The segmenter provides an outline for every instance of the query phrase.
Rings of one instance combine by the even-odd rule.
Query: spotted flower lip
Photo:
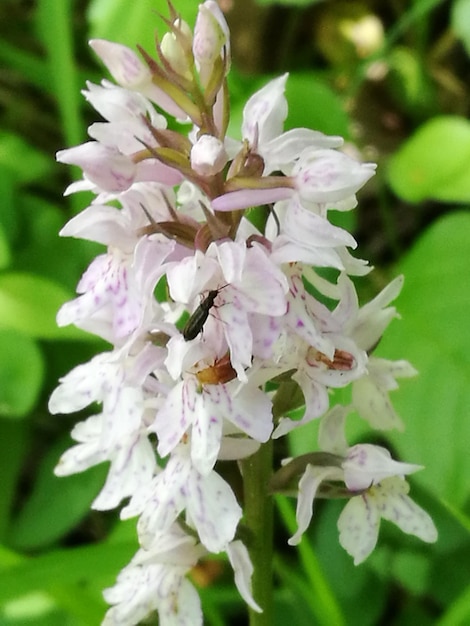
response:
[[[121,506],[121,518],[137,517],[139,551],[104,595],[110,606],[103,624],[133,626],[156,609],[161,624],[203,625],[199,596],[187,574],[205,555],[226,552],[240,595],[253,612],[262,610],[250,587],[257,570],[239,527],[245,515],[232,480],[221,474],[221,461],[235,463],[256,454],[268,440],[275,441],[316,419],[319,423],[317,448],[285,463],[271,482],[272,488],[296,493],[298,526],[288,543],[297,545],[312,520],[315,499],[339,497],[348,500],[338,520],[339,542],[358,564],[375,548],[381,517],[428,542],[437,537],[431,518],[411,500],[405,477],[422,467],[393,459],[385,448],[367,443],[347,443],[345,418],[353,409],[374,429],[400,428],[402,423],[389,398],[399,378],[416,374],[410,363],[377,358],[372,352],[397,313],[394,303],[404,281],[398,277],[368,303],[360,305],[353,276],[364,276],[373,268],[353,254],[357,244],[352,234],[330,222],[331,212],[355,209],[358,192],[375,173],[375,164],[358,162],[342,151],[343,138],[304,128],[284,129],[288,108],[285,93],[288,73],[269,81],[246,101],[238,140],[228,134],[230,112],[227,76],[231,59],[229,30],[222,12],[215,0],[201,3],[193,31],[168,2],[167,34],[156,37],[154,57],[139,47],[139,54],[120,44],[96,39],[89,42],[114,79],[88,84],[82,94],[104,119],[89,126],[89,142],[57,152],[58,162],[80,166],[84,178],[69,185],[66,194],[86,190],[95,195],[91,204],[62,228],[60,235],[95,241],[105,247],[84,272],[78,283],[76,297],[61,307],[56,318],[59,325],[74,324],[108,342],[109,348],[64,376],[48,401],[50,412],[68,414],[97,404],[100,410],[73,428],[74,445],[62,455],[55,472],[64,476],[108,462],[108,478],[91,506],[102,511]],[[347,387],[350,405],[338,404],[339,390]]]

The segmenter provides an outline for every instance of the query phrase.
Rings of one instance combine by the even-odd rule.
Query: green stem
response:
[[[254,570],[252,580],[252,588],[254,599],[263,610],[262,614],[249,609],[249,626],[272,626],[273,618],[272,570],[273,566],[273,500],[268,491],[268,483],[272,473],[272,463],[273,445],[271,440],[259,448],[258,452],[242,462],[242,467],[244,487],[244,501],[245,515],[244,520],[249,532],[249,540],[248,547]]]

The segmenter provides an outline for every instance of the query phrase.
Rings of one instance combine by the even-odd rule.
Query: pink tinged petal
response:
[[[195,468],[203,475],[209,474],[213,468],[217,460],[221,442],[225,399],[220,385],[210,385],[205,388],[202,393],[196,395],[195,413],[191,433],[191,459]]]
[[[344,141],[341,137],[335,136],[328,136],[318,131],[304,128],[295,128],[275,137],[268,142],[260,146],[259,152],[266,162],[265,174],[277,170],[282,170],[285,174],[290,174],[290,170],[298,157],[306,148],[313,149],[337,148],[342,146]]]
[[[165,532],[177,518],[187,503],[188,491],[188,482],[191,478],[191,468],[188,460],[179,455],[170,458],[164,470],[154,479],[152,492],[139,519],[137,527],[140,543],[144,547],[150,547],[156,533]]]
[[[352,497],[339,516],[337,524],[339,532],[339,540],[341,545],[354,559],[354,564],[357,565],[365,560],[373,550],[377,542],[380,520],[380,516],[376,507],[371,503],[366,495]]]
[[[106,205],[92,205],[75,216],[62,228],[58,235],[86,239],[107,245],[115,246],[127,252],[132,252],[136,242],[136,236],[132,229],[128,215],[116,208]]]
[[[281,134],[284,121],[287,116],[287,103],[284,92],[288,74],[284,75],[272,80],[247,100],[243,113],[242,134],[243,138],[248,140],[251,146],[262,145],[268,141]]]
[[[81,443],[70,448],[62,455],[54,471],[57,476],[64,476],[81,472],[108,459],[105,451],[100,447],[99,442],[102,426],[102,415],[93,415],[85,421],[77,424],[72,431],[73,438]]]
[[[392,459],[389,451],[382,447],[371,444],[357,444],[349,449],[346,460],[342,464],[345,476],[345,483],[350,491],[357,491],[366,489],[388,477],[405,475],[424,469],[420,465],[397,462]]]
[[[227,554],[235,575],[235,583],[240,594],[246,603],[256,612],[262,612],[262,610],[253,598],[251,587],[251,580],[254,569],[250,559],[248,551],[244,545],[240,540],[235,540],[228,545],[226,549]]]
[[[303,263],[317,267],[331,267],[340,270],[345,269],[337,251],[333,249],[321,248],[302,247],[299,243],[291,241],[288,237],[281,235],[274,239],[271,257],[272,261],[279,265],[287,263],[298,262]]]
[[[345,270],[348,275],[353,276],[364,276],[371,272],[373,268],[369,266],[367,260],[359,259],[353,257],[347,248],[338,248],[338,253],[340,257],[343,264]]]
[[[293,240],[303,245],[325,247],[329,247],[348,246],[354,249],[358,246],[355,240],[345,229],[334,226],[327,220],[304,208],[295,200],[289,203],[283,222],[283,230],[285,234]]]
[[[151,429],[157,434],[158,440],[157,452],[160,456],[165,457],[174,449],[193,422],[195,415],[197,399],[197,391],[195,382],[190,379],[180,383],[173,388],[168,395],[162,407],[158,411]]]
[[[158,183],[170,186],[170,187],[181,183],[184,179],[183,175],[177,170],[163,163],[156,159],[146,159],[136,165],[134,181],[136,182],[145,182]]]
[[[342,456],[346,455],[348,450],[348,446],[345,434],[345,423],[347,415],[351,412],[352,408],[351,406],[336,405],[322,417],[319,428],[318,439],[319,448],[323,451]]]
[[[278,425],[273,434],[273,438],[278,438],[286,434],[294,429],[307,423],[321,416],[328,409],[329,403],[328,393],[325,386],[308,377],[305,373],[299,370],[292,377],[299,385],[304,396],[305,404],[305,411],[303,417],[299,420],[295,420],[285,417],[280,420]]]
[[[109,449],[118,449],[134,438],[136,433],[141,429],[143,421],[144,407],[143,391],[141,387],[122,386],[113,393],[108,394],[104,399],[103,404],[103,424],[102,445]]]
[[[359,310],[357,316],[353,329],[354,337],[357,343],[367,350],[368,350],[377,344],[386,328],[393,319],[399,317],[396,311],[395,307],[386,307],[390,302],[397,297],[403,284],[403,276],[399,276],[393,281],[372,300]]]
[[[180,107],[161,89],[152,84],[152,77],[149,69],[131,49],[123,45],[99,39],[95,39],[88,42],[94,51],[101,59],[106,66],[113,77],[122,87],[138,91],[153,101],[166,111],[181,121],[187,117]]]
[[[337,202],[357,192],[375,173],[375,164],[361,164],[342,153],[332,150],[320,150],[311,152],[306,150],[293,170],[293,174],[300,197],[308,202],[325,203]]]
[[[371,356],[369,360],[369,370],[376,384],[381,387],[388,390],[393,390],[399,388],[395,378],[408,378],[416,376],[418,372],[408,361],[404,360],[392,361]]]
[[[147,99],[139,93],[118,86],[108,81],[104,80],[100,86],[87,81],[88,90],[81,91],[85,97],[100,114],[107,120],[112,123],[116,123],[123,122],[127,123],[133,120],[139,120],[143,129],[144,127],[140,119],[142,115],[147,116],[151,119],[152,125],[162,128],[166,128],[166,120],[163,116],[156,113],[153,107]]]
[[[208,0],[199,6],[198,13],[194,30],[193,45],[193,54],[197,62],[203,65],[209,64],[213,64],[216,58],[220,56],[223,46],[226,47],[228,58],[230,58],[230,33],[224,16],[217,3],[212,0]]]
[[[223,325],[225,335],[230,352],[230,358],[232,366],[237,373],[237,376],[240,381],[246,381],[245,368],[250,367],[252,359],[252,332],[249,325],[246,312],[235,307],[228,303],[218,314]]]
[[[94,51],[100,58],[106,66],[115,80],[122,86],[132,89],[137,89],[141,86],[151,81],[151,74],[149,69],[131,49],[125,46],[120,44],[99,39],[93,39],[88,43]]]
[[[258,357],[264,360],[272,357],[274,346],[279,336],[283,326],[282,319],[275,317],[268,317],[258,314],[249,315],[249,324],[252,331],[253,339],[253,344],[252,349],[254,357]]]
[[[84,179],[73,182],[65,189],[63,196],[67,196],[81,191],[92,191],[96,192],[96,187],[91,181]]]
[[[230,211],[240,209],[244,209],[261,205],[274,203],[278,201],[288,199],[294,195],[294,190],[286,186],[266,189],[243,189],[227,193],[216,198],[211,201],[212,208],[216,211]]]
[[[403,532],[413,535],[428,543],[432,543],[436,541],[438,535],[437,530],[430,516],[410,498],[406,495],[409,489],[409,487],[406,482],[397,478],[390,478],[377,487],[374,497],[383,495],[377,505],[379,509],[381,516],[397,525]]]
[[[197,529],[201,542],[209,552],[217,553],[225,549],[228,543],[233,540],[238,523],[242,515],[242,511],[230,487],[217,473],[213,472],[206,476],[193,472],[188,483],[188,492],[187,511],[191,521]]]
[[[367,376],[354,381],[352,388],[352,403],[362,418],[366,420],[373,428],[384,430],[396,429],[400,431],[404,431],[404,425],[401,419],[395,411],[386,389],[377,386],[374,380],[371,376]]]
[[[242,431],[257,441],[264,443],[269,439],[272,431],[272,403],[268,395],[256,387],[249,385],[240,387],[230,399],[230,403],[225,417]],[[235,382],[230,385],[225,386],[226,391],[234,388],[239,385]]]
[[[297,498],[296,518],[298,527],[296,532],[288,541],[288,545],[297,545],[300,541],[304,532],[309,526],[313,513],[313,504],[316,493],[322,481],[326,479],[332,472],[332,468],[317,468],[311,465],[307,465],[306,469],[299,482],[299,488]]]
[[[105,310],[109,323],[112,327],[114,338],[120,338],[128,335],[138,326],[141,316],[141,303],[136,292],[135,280],[131,270],[129,260],[115,248],[109,254],[101,255],[95,259],[82,277],[77,287],[77,291],[84,294],[74,300],[63,305],[57,316],[57,322],[60,327],[72,323],[77,324],[101,310]]]
[[[97,142],[88,142],[81,145],[65,150],[59,151],[56,156],[58,161],[63,163],[76,165],[82,168],[86,177],[102,190],[110,192],[121,192],[127,190],[134,181],[136,173],[136,166],[129,157],[122,154],[113,147],[104,146]]]
[[[288,290],[288,283],[285,276],[261,248],[255,245],[247,249],[243,243],[225,242],[216,249],[225,280],[230,284],[221,294],[221,298],[224,302],[248,313],[263,313],[267,315],[283,315],[286,310],[286,294]],[[222,314],[226,306],[220,308]]]
[[[297,335],[307,343],[307,345],[312,346],[332,360],[334,356],[334,346],[330,339],[325,335],[321,331],[316,325],[320,326],[319,322],[315,320],[309,315],[305,305],[305,298],[303,294],[295,293],[291,293],[288,298],[288,308],[284,320],[286,325]]]
[[[118,367],[110,362],[112,358],[112,353],[103,353],[94,357],[90,362],[79,365],[70,371],[67,375],[60,379],[60,384],[54,391],[49,400],[49,412],[54,413],[69,413],[79,411],[95,401],[102,401],[107,389],[119,386],[122,382],[122,374]]]
[[[147,437],[139,435],[134,441],[128,440],[125,445],[117,449],[115,457],[112,459],[105,485],[93,502],[91,507],[97,510],[109,510],[117,507],[124,498],[132,496],[140,485],[150,482],[155,471],[156,465],[154,450]]]
[[[342,329],[345,327],[348,328],[356,320],[359,309],[359,306],[357,294],[354,284],[345,272],[342,272],[338,278],[337,283],[339,294],[335,299],[339,298],[339,302],[332,313],[332,315],[338,324],[338,327]],[[353,336],[357,344],[356,336]]]

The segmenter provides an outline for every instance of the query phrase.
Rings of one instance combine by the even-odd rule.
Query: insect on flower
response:
[[[183,329],[183,337],[185,341],[189,341],[197,337],[202,331],[211,309],[214,305],[214,301],[219,293],[226,285],[217,289],[210,290],[206,296],[195,310],[187,321]]]

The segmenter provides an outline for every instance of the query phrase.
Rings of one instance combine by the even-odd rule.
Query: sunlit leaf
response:
[[[32,337],[43,339],[68,338],[83,338],[87,335],[74,327],[58,328],[55,319],[59,307],[66,301],[71,299],[71,294],[58,284],[41,276],[30,273],[17,273],[0,274],[0,328],[12,328],[20,331]]]
[[[166,0],[151,1],[147,0],[135,0],[131,3],[127,0],[92,0],[89,4],[87,15],[90,25],[90,38],[102,38],[121,43],[135,49],[137,43],[151,54],[155,54],[155,43],[154,34],[157,30],[161,35],[168,30],[158,15],[158,13],[168,18],[168,6]],[[192,27],[196,17],[199,4],[193,0],[184,0],[173,3],[177,11]]]
[[[20,512],[13,522],[9,536],[9,541],[15,548],[23,550],[34,550],[49,545],[60,538],[78,524],[88,513],[92,502],[104,484],[107,471],[107,465],[96,466],[83,473],[64,477],[58,477],[54,475],[53,470],[64,450],[64,442],[60,442],[60,447],[56,446],[49,449],[48,453],[39,467],[35,483],[29,496]],[[66,448],[71,444],[68,440]]]
[[[470,0],[453,0],[451,7],[451,24],[453,33],[459,37],[464,45],[468,55],[470,55]]]
[[[28,183],[40,179],[45,176],[47,172],[51,170],[54,165],[52,158],[48,157],[25,141],[20,135],[4,132],[0,132],[0,168],[4,169],[13,174],[15,180],[21,183]]]
[[[427,199],[432,199],[450,202],[470,202],[470,178],[468,174],[470,161],[470,123],[463,118],[455,116],[441,116],[433,119],[422,126],[417,131],[390,160],[388,171],[388,181],[397,195],[411,202],[417,202]]]
[[[44,364],[41,352],[32,339],[13,329],[0,329],[0,415],[7,417],[22,417],[29,413],[35,404],[42,384],[44,371]]]
[[[304,127],[318,130],[331,135],[339,135],[346,138],[350,136],[348,116],[338,95],[322,80],[312,73],[290,73],[286,87],[286,96],[289,107],[289,112],[286,124],[286,128]]]
[[[385,334],[378,351],[388,358],[407,358],[419,371],[419,376],[400,384],[400,390],[393,394],[393,401],[406,426],[405,432],[392,438],[401,458],[425,465],[425,470],[417,474],[415,479],[423,482],[431,492],[445,498],[457,506],[462,504],[470,493],[470,457],[468,451],[470,436],[470,335],[469,331],[470,291],[468,277],[470,273],[470,214],[459,212],[440,220],[426,232],[399,266],[399,270],[405,274],[405,284],[397,304],[403,320],[394,322]]]

